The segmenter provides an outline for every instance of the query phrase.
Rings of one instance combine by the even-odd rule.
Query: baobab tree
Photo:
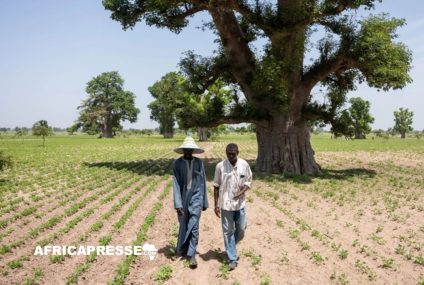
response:
[[[181,65],[201,92],[218,79],[238,86],[242,97],[221,112],[222,116],[212,118],[204,125],[209,127],[225,123],[237,123],[246,122],[255,124],[258,147],[256,170],[277,173],[285,172],[293,174],[320,174],[320,167],[315,160],[310,141],[310,124],[318,120],[332,124],[338,120],[338,109],[346,100],[346,92],[355,89],[356,82],[366,82],[369,86],[384,90],[403,88],[410,81],[411,53],[405,45],[395,41],[397,28],[401,27],[406,21],[383,15],[375,15],[358,20],[354,13],[361,8],[372,9],[378,0],[280,0],[276,1],[222,0],[188,0],[184,1],[164,0],[149,1],[103,0],[104,7],[112,12],[111,18],[121,23],[124,29],[131,28],[143,20],[147,25],[166,28],[177,34],[189,24],[189,19],[198,13],[207,12],[212,20],[206,24],[218,36],[219,47],[211,57],[201,57],[188,54]],[[325,30],[324,36],[315,45],[319,54],[311,64],[304,57],[311,45],[312,36],[316,30]],[[323,86],[327,91],[325,103],[319,103],[313,97],[311,91],[316,86]],[[261,53],[255,53],[251,45],[259,38],[265,39],[266,43]]]
[[[412,126],[413,120],[413,113],[411,110],[410,112],[408,108],[401,108],[397,111],[394,111],[394,117],[395,125],[393,128],[394,131],[400,133],[402,139],[405,139],[406,135],[406,133],[411,131],[413,130]]]
[[[137,117],[140,111],[135,105],[135,94],[130,91],[124,90],[124,81],[116,70],[111,72],[105,72],[95,77],[87,83],[86,91],[88,94],[88,98],[84,100],[78,108],[80,111],[79,117],[75,123],[67,129],[69,133],[75,132],[79,129],[89,134],[97,134],[101,133],[101,137],[106,138],[113,138],[116,132],[122,129],[121,122],[125,120],[133,123],[137,121]]]

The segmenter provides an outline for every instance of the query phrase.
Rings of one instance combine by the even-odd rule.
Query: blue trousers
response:
[[[242,209],[234,211],[228,211],[221,208],[221,220],[225,247],[228,258],[230,262],[237,260],[237,255],[236,244],[244,238],[245,232],[247,225],[246,212],[244,207]]]
[[[195,256],[199,238],[199,217],[192,215],[189,219],[188,224],[193,224],[192,230],[189,234],[187,241],[183,244],[181,250],[177,249],[177,253],[181,254],[185,254],[189,257]],[[178,219],[180,224],[184,222],[182,217],[178,215]]]

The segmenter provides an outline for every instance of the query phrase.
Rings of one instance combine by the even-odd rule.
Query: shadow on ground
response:
[[[251,166],[254,173],[254,179],[266,181],[278,180],[283,182],[286,181],[302,184],[312,183],[316,179],[327,179],[346,180],[357,177],[364,179],[373,178],[377,173],[373,169],[359,168],[337,169],[322,169],[322,174],[314,176],[306,175],[273,174],[268,174],[254,171],[255,165],[255,160],[247,160]],[[115,161],[97,162],[93,163],[85,162],[84,165],[90,167],[105,167],[114,170],[124,170],[131,171],[140,175],[152,176],[157,175],[161,176],[166,175],[172,175],[172,164],[175,159],[148,159],[150,160],[128,161]],[[219,161],[219,159],[203,159],[207,180],[212,182],[216,165]]]
[[[225,262],[226,258],[226,254],[225,252],[220,250],[221,249],[209,249],[208,251],[202,254],[198,254],[198,255],[202,260],[207,262],[208,261],[215,260],[221,263]],[[187,257],[184,255],[180,255],[175,253],[175,246],[173,245],[168,244],[158,250],[158,254],[162,254],[168,259],[173,261],[178,259],[183,260]]]
[[[323,168],[321,169],[322,173],[314,176],[310,175],[300,175],[280,174],[276,174],[256,173],[256,178],[261,180],[268,181],[277,180],[281,182],[290,181],[295,183],[304,184],[313,183],[313,180],[319,179],[322,180],[348,180],[353,178],[357,178],[366,179],[373,178],[377,173],[375,170],[363,168],[332,169]]]

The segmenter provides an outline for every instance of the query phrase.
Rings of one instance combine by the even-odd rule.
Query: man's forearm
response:
[[[214,185],[214,199],[215,207],[219,206],[218,205],[219,193],[219,187],[215,187]]]
[[[238,199],[245,194],[245,193],[249,188],[249,186],[245,185],[243,185],[236,194],[235,193],[234,199]]]
[[[242,192],[245,193],[248,189],[249,191],[250,187],[246,185],[243,185]]]

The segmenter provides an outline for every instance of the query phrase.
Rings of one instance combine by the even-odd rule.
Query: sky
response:
[[[124,128],[149,128],[158,127],[157,123],[150,120],[150,113],[146,105],[153,100],[146,89],[168,72],[177,70],[179,61],[185,51],[193,50],[198,54],[208,56],[214,49],[214,37],[209,30],[205,32],[199,29],[203,21],[208,20],[207,14],[201,14],[193,18],[189,27],[178,35],[174,34],[167,30],[147,26],[140,22],[133,30],[124,31],[119,23],[110,19],[110,12],[104,9],[100,0],[25,0],[0,0],[1,7],[0,12],[0,127],[32,126],[34,122],[43,119],[48,121],[50,126],[67,128],[79,117],[77,108],[86,96],[85,89],[87,82],[100,73],[113,70],[118,71],[125,81],[125,89],[136,93],[136,106],[141,110],[136,123],[123,122]],[[424,9],[424,0],[383,0],[372,13],[387,12],[392,16],[406,19],[407,25],[399,30],[399,40],[405,43],[413,52],[413,67],[410,73],[413,82],[403,89],[389,92],[378,91],[363,84],[355,91],[349,93],[349,97],[361,97],[371,102],[371,113],[375,118],[373,129],[386,129],[393,126],[393,112],[401,107],[408,108],[414,112],[414,129],[424,130],[424,98],[421,91],[424,87],[424,20],[422,13]]]

